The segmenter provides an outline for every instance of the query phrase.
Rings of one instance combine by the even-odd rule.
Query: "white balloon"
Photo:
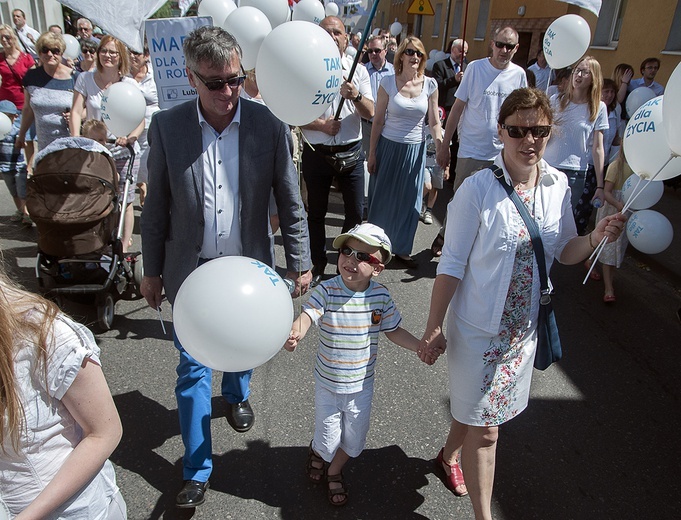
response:
[[[547,29],[543,42],[543,49],[546,60],[550,67],[554,69],[564,68],[578,61],[584,54],[589,46],[591,38],[591,32],[588,24],[581,16],[573,14],[569,14],[560,17],[553,22]]]
[[[667,83],[665,89],[664,98],[666,102],[663,108],[663,121],[665,129],[667,142],[671,150],[675,153],[681,155],[681,118],[679,114],[678,108],[681,104],[681,63],[679,63],[674,70]]]
[[[672,154],[667,142],[662,120],[663,116],[663,96],[659,96],[643,104],[630,118],[625,130],[623,145],[626,160],[633,171],[643,178],[649,179],[660,171],[655,180],[660,181],[673,178],[681,173],[681,157],[676,157],[667,163]]]
[[[262,96],[269,109],[281,120],[293,126],[302,126],[321,116],[338,95],[343,73],[338,47],[328,33],[317,24],[303,21],[293,21],[281,25],[272,30],[262,43],[257,61],[258,85]]]
[[[432,70],[434,65],[438,60],[437,60],[434,58],[428,58],[426,61],[426,67],[425,65],[426,70]]]
[[[287,21],[290,11],[287,0],[240,0],[239,5],[240,8],[249,6],[260,10],[268,19],[272,28],[273,28]]]
[[[198,16],[208,16],[212,17],[214,26],[223,27],[224,22],[231,12],[235,10],[236,6],[235,2],[231,0],[201,0],[201,1],[198,7]]]
[[[0,112],[0,139],[4,139],[6,135],[10,133],[13,125],[12,120],[4,113]]]
[[[395,21],[390,27],[390,34],[394,36],[401,34],[402,30],[402,24],[397,21]]]
[[[325,8],[325,12],[326,16],[338,16],[339,12],[339,7],[336,3],[332,2],[330,2],[326,4]]]
[[[194,359],[208,367],[225,372],[236,372],[252,369],[265,363],[277,353],[287,340],[293,322],[293,306],[288,287],[275,271],[265,264],[247,257],[229,256],[215,259],[200,266],[187,277],[180,288],[173,306],[173,320],[175,333],[183,347]]]
[[[641,210],[649,208],[658,202],[661,198],[664,192],[664,183],[656,180],[655,181],[643,180],[635,173],[626,179],[622,188],[622,195],[625,205],[632,197],[636,196],[635,201],[629,206],[633,210]]]
[[[317,0],[301,0],[297,3],[293,5],[292,21],[305,21],[319,24],[325,16],[325,10],[323,5]]]
[[[651,89],[647,87],[639,87],[630,92],[628,96],[625,103],[627,114],[633,114],[642,105],[648,101],[656,97],[655,92]]]
[[[673,228],[671,222],[664,216],[658,212],[646,209],[634,213],[628,220],[626,229],[628,241],[638,250],[647,254],[656,254],[662,252],[671,244],[673,237]]]
[[[112,85],[102,93],[101,102],[101,106],[102,120],[106,125],[109,131],[117,137],[125,137],[141,123],[144,119],[146,108],[146,103],[143,95],[140,89],[135,85],[128,82],[120,81]]]
[[[429,52],[429,58],[436,58],[438,51],[437,49],[431,49]]]
[[[362,36],[362,32],[360,31],[359,30],[356,34],[357,38],[359,38],[361,41]],[[350,26],[354,27],[354,23]]]
[[[267,17],[258,9],[254,7],[246,6],[235,9],[226,19],[223,26],[226,31],[233,35],[239,44],[242,50],[242,58],[241,62],[244,69],[249,70],[255,68],[259,50],[262,43],[267,35],[272,31],[272,27]]]
[[[350,46],[348,46],[345,51],[346,52],[344,53],[352,58],[356,57],[357,51],[354,47]]]
[[[437,51],[436,55],[435,57],[436,61],[440,61],[446,59],[450,54],[443,51]]]
[[[381,30],[380,28],[374,28],[372,32],[372,36],[378,36]]]
[[[81,52],[80,44],[78,40],[73,36],[69,34],[63,34],[62,37],[66,45],[63,55],[67,58],[74,60],[80,56]]]

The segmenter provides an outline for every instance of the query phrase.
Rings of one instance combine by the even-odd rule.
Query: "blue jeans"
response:
[[[211,417],[212,379],[212,370],[192,358],[184,349],[174,333],[174,345],[179,351],[180,357],[176,372],[178,376],[175,392],[178,406],[180,428],[185,451],[183,458],[183,480],[207,481],[212,471],[212,448],[210,424]],[[230,403],[239,403],[248,399],[250,392],[249,386],[252,370],[241,372],[223,373],[221,394]]]

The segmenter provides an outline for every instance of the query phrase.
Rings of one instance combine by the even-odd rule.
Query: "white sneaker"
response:
[[[425,224],[430,225],[433,223],[432,215],[431,211],[426,210],[423,215],[422,219]]]

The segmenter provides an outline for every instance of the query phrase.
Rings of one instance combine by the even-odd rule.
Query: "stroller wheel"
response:
[[[110,330],[112,325],[115,313],[115,303],[111,294],[107,293],[102,297],[97,299],[97,315],[99,327],[104,331]]]
[[[134,281],[139,291],[140,287],[141,289],[143,276],[144,276],[143,269],[142,255],[140,253],[135,259],[133,266],[133,275]]]

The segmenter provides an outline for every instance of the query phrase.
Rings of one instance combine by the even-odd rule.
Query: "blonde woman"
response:
[[[442,142],[442,131],[437,106],[438,94],[437,81],[424,75],[426,60],[425,48],[420,40],[413,36],[408,36],[401,43],[394,57],[395,74],[383,78],[379,86],[371,135],[368,168],[370,175],[368,221],[384,229],[391,241],[395,257],[407,268],[416,267],[416,262],[410,256],[421,210],[423,192],[426,144],[425,139],[425,119],[428,114],[429,128],[438,152]]]
[[[572,77],[564,93],[552,96],[551,101],[556,117],[552,137],[547,146],[544,158],[550,165],[566,173],[570,184],[573,208],[578,234],[584,235],[592,210],[592,204],[598,199],[597,207],[603,204],[604,198],[604,152],[603,135],[609,128],[607,108],[601,100],[601,91],[603,80],[600,64],[591,56],[585,56],[572,70]]]
[[[130,60],[128,48],[119,40],[107,34],[102,39],[97,50],[97,64],[95,70],[80,74],[76,82],[70,121],[69,125],[72,136],[80,136],[84,112],[89,119],[102,120],[101,101],[104,91],[112,85],[120,81],[129,82],[139,88],[136,80],[128,76],[130,69]],[[120,178],[119,187],[122,195],[130,155],[126,145],[135,145],[144,128],[144,119],[138,126],[126,136],[116,136],[116,146],[112,150],[113,155]],[[137,176],[136,167],[133,171],[133,178],[128,191],[128,203],[125,209],[125,215],[122,242],[124,253],[131,246],[134,223],[133,206]],[[135,149],[139,152],[139,146]]]
[[[116,485],[113,466],[107,459],[119,443],[122,431],[120,420],[100,365],[98,348],[90,332],[61,313],[54,304],[15,285],[0,268],[0,490],[0,494],[13,519],[19,520],[33,518],[96,518],[117,520],[126,518],[126,506]]]

